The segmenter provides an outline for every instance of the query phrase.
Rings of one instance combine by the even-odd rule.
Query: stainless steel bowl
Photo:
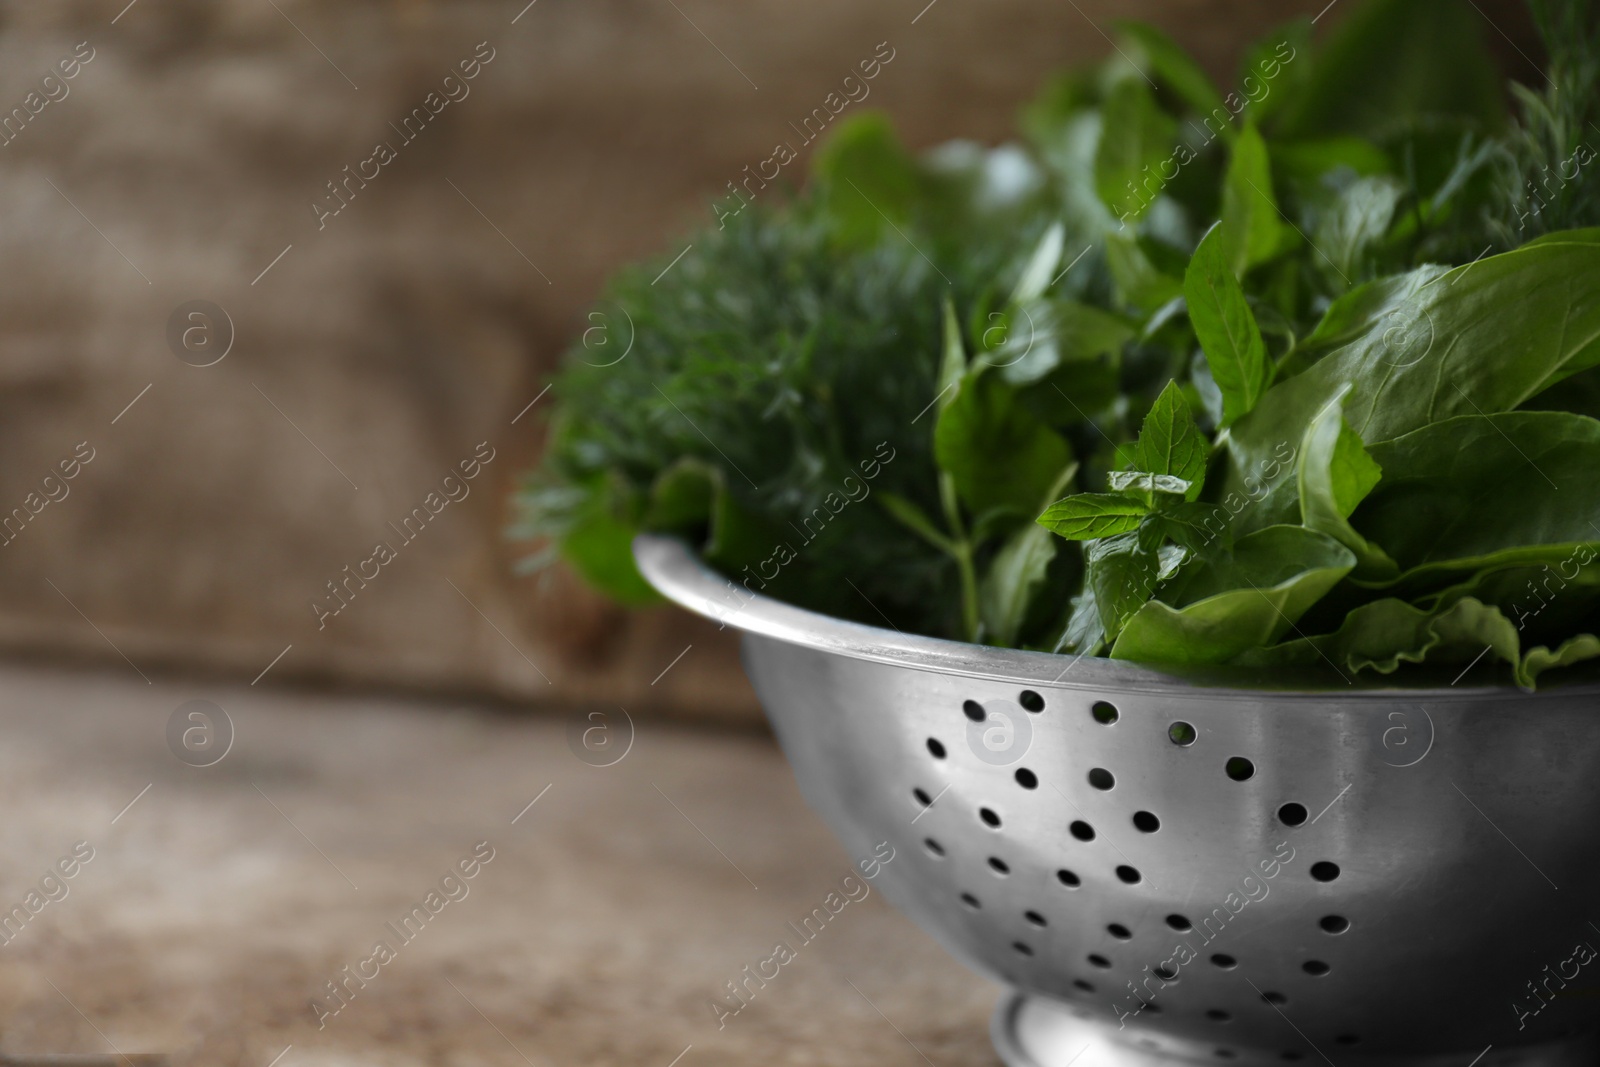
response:
[[[994,1044],[1010,1067],[1306,1062],[1491,1065],[1595,1063],[1600,1027],[1600,687],[1588,684],[1528,694],[1504,688],[1403,688],[1229,675],[1181,676],[1115,661],[990,648],[893,632],[826,617],[748,594],[705,566],[680,541],[642,536],[634,552],[645,577],[674,602],[744,631],[744,663],[807,800],[856,856],[887,839],[899,853],[878,880],[891,901],[968,965],[1010,987],[994,1018]]]

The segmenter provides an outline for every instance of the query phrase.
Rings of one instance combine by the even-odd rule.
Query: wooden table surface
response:
[[[8,666],[0,670],[0,910],[13,916],[0,932],[0,1054],[166,1052],[174,1065],[312,1067],[379,1064],[700,1067],[735,1064],[994,1065],[986,1024],[998,988],[966,972],[874,893],[848,907],[721,1029],[708,1003],[832,891],[853,863],[804,805],[781,755],[769,739],[644,725],[619,763],[599,768],[579,760],[568,741],[572,720],[469,706],[159,679],[149,685],[132,672],[82,673]],[[207,768],[183,763],[167,743],[169,718],[191,699],[224,708],[235,735],[226,755]],[[347,1000],[334,999],[327,983],[343,980]],[[428,918],[400,926],[414,903]]]

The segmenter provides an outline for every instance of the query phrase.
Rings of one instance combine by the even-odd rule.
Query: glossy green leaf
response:
[[[994,366],[1009,384],[1022,387],[1039,382],[1067,364],[1087,362],[1102,356],[1115,356],[1134,336],[1135,330],[1125,319],[1093,306],[1070,300],[1041,300],[1017,305],[986,330],[986,337],[998,327],[1005,337],[982,358]]]
[[[1280,526],[1265,529],[1236,541],[1232,554],[1216,554],[1176,583],[1174,604],[1151,599],[1129,618],[1112,646],[1112,658],[1171,664],[1225,663],[1254,647],[1276,643],[1300,617],[1354,567],[1355,557],[1334,539],[1302,527]]]
[[[1154,264],[1131,232],[1114,232],[1106,236],[1107,269],[1113,278],[1119,302],[1149,314],[1184,294],[1183,279],[1167,273]]]
[[[1600,363],[1600,242],[1586,238],[1536,244],[1440,273],[1432,271],[1361,292],[1359,306],[1345,307],[1335,333],[1349,340],[1331,349],[1307,370],[1274,386],[1256,409],[1231,428],[1227,489],[1241,491],[1248,476],[1284,442],[1298,441],[1312,418],[1347,384],[1351,387],[1343,402],[1344,417],[1369,446],[1456,415],[1507,411],[1567,376]],[[1272,484],[1268,497],[1241,518],[1248,529],[1293,520],[1299,501],[1291,480]]]
[[[1560,561],[1581,545],[1600,544],[1600,420],[1563,412],[1510,412],[1498,414],[1456,416],[1371,447],[1372,456],[1384,470],[1383,480],[1351,518],[1359,532],[1383,546],[1412,580],[1431,573],[1458,573],[1484,568]]]
[[[1267,386],[1270,371],[1263,338],[1228,259],[1226,239],[1220,226],[1214,226],[1199,243],[1186,271],[1183,289],[1191,321],[1213,378],[1223,395],[1224,411],[1223,426],[1231,424],[1255,408]]]

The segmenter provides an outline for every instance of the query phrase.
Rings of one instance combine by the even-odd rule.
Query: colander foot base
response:
[[[1006,1067],[1212,1067],[1224,1061],[1232,1067],[1286,1067],[1281,1050],[1260,1050],[1185,1040],[1146,1030],[1124,1029],[1079,1007],[1011,991],[998,1002],[991,1023],[991,1040]],[[1486,1049],[1473,1067],[1596,1067],[1600,1062],[1600,1042],[1592,1032],[1545,1045]],[[1459,1056],[1363,1057],[1368,1067],[1458,1067],[1462,1060]],[[1308,1063],[1317,1058],[1308,1047],[1302,1054]]]

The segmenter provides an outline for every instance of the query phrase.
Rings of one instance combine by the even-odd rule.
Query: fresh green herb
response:
[[[1519,685],[1600,655],[1600,203],[1600,32],[1590,0],[1534,0],[1550,58],[1544,85],[1512,88],[1509,116],[1477,16],[1466,3],[1368,0],[1318,49],[1301,21],[1250,47],[1235,87],[1220,88],[1166,36],[1129,24],[1112,61],[1052,83],[1022,117],[1028,143],[989,150],[959,142],[913,157],[875,115],[841,123],[815,157],[809,186],[786,203],[727,214],[668,272],[666,259],[621,273],[597,313],[610,357],[583,343],[555,385],[559,408],[544,462],[523,491],[519,536],[543,539],[599,587],[630,603],[651,597],[628,552],[639,530],[686,536],[736,587],[867,622],[985,643],[1154,662],[1388,673],[1399,669],[1500,670]]]

